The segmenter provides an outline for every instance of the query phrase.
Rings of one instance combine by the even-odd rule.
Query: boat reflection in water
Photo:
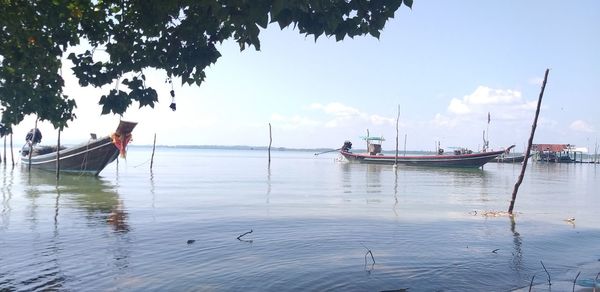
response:
[[[130,268],[131,248],[131,239],[128,215],[113,184],[101,178],[90,176],[62,175],[57,181],[56,174],[32,168],[31,172],[16,171],[4,172],[2,195],[0,234],[3,244],[0,250],[0,290],[41,291],[72,290],[74,284],[72,275],[78,275],[83,282],[91,287],[111,287],[105,283],[107,278],[116,279]],[[105,277],[99,276],[100,271]]]
[[[41,170],[32,170],[31,173],[24,173],[24,179],[26,179],[28,188],[27,193],[31,198],[52,192],[56,194],[56,204],[55,208],[57,213],[59,208],[70,208],[84,211],[85,217],[95,224],[108,224],[113,227],[114,231],[121,232],[126,232],[130,230],[127,221],[128,216],[118,195],[112,186],[105,180],[100,177],[72,175],[61,175],[57,182],[56,174]]]

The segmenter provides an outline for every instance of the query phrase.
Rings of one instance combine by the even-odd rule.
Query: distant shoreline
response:
[[[219,145],[156,145],[157,148],[167,148],[190,149],[202,149],[225,150],[268,150],[268,146],[258,146],[236,145],[231,146]],[[293,151],[312,152],[310,151],[318,152],[334,150],[333,148],[298,148],[276,147],[271,147],[271,151]],[[136,148],[152,148],[152,145],[129,145],[129,147]]]
[[[226,150],[238,150],[261,151],[267,151],[269,147],[265,146],[259,146],[237,145],[230,146],[222,145],[156,145],[157,148],[187,149]],[[327,151],[331,151],[332,153],[337,149],[331,148],[299,148],[277,147],[271,147],[271,151],[283,151],[306,152],[311,152],[318,153]],[[434,151],[412,150],[407,150],[406,153],[415,154],[432,154]],[[152,145],[130,145],[127,147],[138,148],[152,148]],[[366,149],[353,149],[352,148],[353,152],[361,153],[366,152]],[[385,150],[381,152],[388,154],[392,154],[395,153],[395,150]],[[399,155],[401,155],[405,152],[399,150]]]

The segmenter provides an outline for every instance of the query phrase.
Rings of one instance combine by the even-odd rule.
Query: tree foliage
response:
[[[321,34],[339,41],[345,38],[368,34],[378,38],[385,24],[403,4],[411,8],[413,0],[41,0],[0,0],[0,105],[2,112],[1,122],[8,127],[18,124],[27,114],[36,114],[40,120],[48,120],[57,128],[67,126],[67,122],[74,119],[75,100],[63,93],[64,82],[61,59],[67,50],[84,42],[88,50],[68,54],[68,59],[75,65],[71,68],[81,86],[94,86],[115,85],[98,99],[104,113],[123,114],[134,101],[141,107],[154,105],[158,100],[157,92],[145,82],[143,70],[149,68],[164,69],[167,83],[178,77],[183,84],[200,85],[205,79],[205,68],[215,63],[221,55],[216,46],[228,39],[234,39],[242,50],[251,46],[260,51],[260,29],[276,23],[281,29],[293,25],[302,34],[314,36],[315,42]],[[100,51],[106,57],[98,57]]]

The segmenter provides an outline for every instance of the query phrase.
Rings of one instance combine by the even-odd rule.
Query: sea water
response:
[[[148,147],[131,148],[126,159],[110,164],[98,177],[62,175],[57,182],[55,173],[29,171],[19,165],[0,167],[0,291],[385,291],[527,291],[531,287],[536,291],[571,291],[575,277],[582,285],[600,273],[600,191],[600,167],[592,164],[560,164],[530,163],[516,199],[513,218],[506,216],[514,186],[521,169],[521,164],[486,164],[484,168],[471,170],[352,164],[343,161],[334,153],[317,156],[307,151],[272,151],[270,164],[265,150],[217,150],[158,147],[150,169],[152,149]],[[576,284],[575,291],[592,291]]]

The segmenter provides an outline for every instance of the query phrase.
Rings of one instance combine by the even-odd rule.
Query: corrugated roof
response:
[[[534,151],[545,151],[558,152],[570,150],[570,148],[574,145],[566,144],[533,144],[532,147]]]

